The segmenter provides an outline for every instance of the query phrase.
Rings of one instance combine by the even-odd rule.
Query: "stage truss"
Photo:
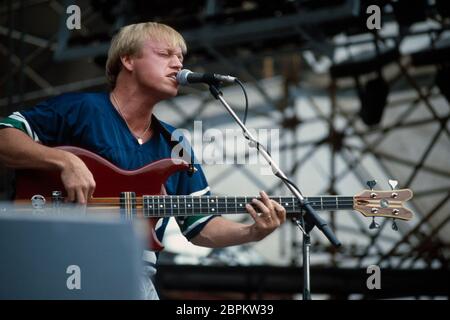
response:
[[[342,184],[347,181],[366,190],[366,180],[377,179],[382,189],[387,187],[387,179],[397,178],[400,187],[411,187],[415,196],[409,203],[416,216],[411,223],[400,223],[398,233],[392,230],[390,220],[379,221],[380,229],[368,230],[369,220],[351,214],[343,223],[336,212],[328,212],[325,216],[339,236],[343,237],[347,245],[337,250],[319,237],[313,240],[313,252],[323,257],[317,264],[338,267],[365,267],[370,264],[377,264],[383,267],[406,269],[423,268],[437,268],[448,269],[449,251],[450,187],[450,106],[434,83],[435,68],[415,68],[404,54],[383,68],[392,91],[380,125],[372,127],[366,126],[359,117],[359,102],[353,79],[335,79],[324,73],[316,73],[306,60],[303,52],[308,51],[322,56],[333,52],[335,44],[325,40],[327,35],[307,29],[287,15],[281,15],[274,20],[254,19],[252,25],[239,25],[232,30],[220,29],[220,35],[225,47],[205,36],[212,32],[213,24],[207,23],[187,32],[187,38],[194,42],[192,55],[188,58],[185,67],[197,70],[204,69],[233,74],[243,80],[258,102],[250,102],[249,120],[258,118],[266,128],[280,128],[280,156],[282,168],[299,184],[301,189],[307,189],[307,183],[302,178],[302,170],[317,167],[317,154],[327,162],[326,167],[319,165],[322,172],[320,190],[314,190],[321,194],[340,194],[349,192]],[[95,62],[104,50],[91,46],[81,51],[71,50],[59,41],[62,34],[68,32],[64,27],[49,27],[53,32],[41,31],[37,36],[23,19],[33,12],[40,17],[50,17],[59,26],[65,15],[65,3],[56,1],[8,1],[0,9],[0,53],[2,60],[0,83],[2,90],[0,101],[1,115],[6,115],[15,110],[50,96],[66,92],[103,89],[107,85],[102,71]],[[190,129],[194,120],[201,120],[207,124],[233,125],[223,115],[209,114],[208,107],[216,103],[207,92],[188,88],[183,96],[168,102],[180,118],[175,121],[177,126]],[[273,180],[269,182],[243,165],[231,165],[209,181],[219,194],[223,183],[233,184],[230,180],[238,174],[270,194],[287,194],[281,183]],[[301,238],[294,225],[289,224],[279,237],[280,249],[293,266],[301,264],[300,256]],[[83,1],[83,28],[77,34],[87,38],[95,35],[96,26],[102,18],[100,11],[88,1]],[[238,37],[250,29],[253,37],[262,43],[280,40],[279,30],[294,29],[290,44],[246,50],[245,43],[252,40]],[[188,96],[195,108],[187,112],[180,103]],[[319,128],[319,134],[304,137],[309,128]],[[239,95],[239,91],[226,87],[223,92]],[[272,24],[276,31],[272,33],[267,31],[267,23]],[[448,24],[441,20],[437,27],[448,29]],[[206,1],[212,13],[215,1]],[[342,43],[339,47],[351,47],[355,43]],[[238,108],[240,116],[243,110],[241,102]],[[73,72],[82,66],[83,70],[77,74]],[[346,18],[346,12],[342,11],[342,19]],[[323,13],[317,18],[325,19]],[[64,56],[65,49],[70,55]]]

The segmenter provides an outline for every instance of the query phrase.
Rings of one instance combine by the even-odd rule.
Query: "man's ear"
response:
[[[122,64],[125,69],[129,71],[132,71],[134,67],[134,59],[129,55],[125,55],[120,57]]]

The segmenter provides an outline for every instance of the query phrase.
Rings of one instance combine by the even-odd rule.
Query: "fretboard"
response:
[[[252,202],[253,197],[217,196],[143,196],[143,207],[144,215],[148,217],[159,217],[182,216],[232,214],[240,214],[247,213],[245,205]],[[316,197],[306,197],[307,201],[311,204],[314,209],[319,211],[344,210],[349,210],[353,209],[353,196],[318,196]],[[281,204],[286,210],[287,214],[297,214],[301,212],[301,207],[297,199],[293,197],[271,197],[271,199]]]

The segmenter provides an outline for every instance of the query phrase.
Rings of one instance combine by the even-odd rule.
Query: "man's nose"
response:
[[[172,59],[172,66],[180,70],[181,70],[183,66],[182,62],[178,56],[173,56],[176,58]]]
[[[179,57],[175,55],[173,55],[173,57],[170,61],[170,67],[180,69],[180,71],[183,66],[183,62],[182,64],[181,61]]]

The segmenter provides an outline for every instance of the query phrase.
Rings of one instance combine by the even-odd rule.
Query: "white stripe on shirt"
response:
[[[36,133],[32,130],[28,122],[23,115],[22,115],[18,112],[13,112],[13,114],[8,117],[11,118],[23,123],[24,124],[27,131],[27,134],[36,142],[40,142],[40,140]]]
[[[206,216],[198,220],[187,228],[183,233],[185,236],[196,227],[201,224],[205,222],[212,217],[210,216]]]
[[[205,194],[209,191],[210,191],[209,185],[208,187],[205,188],[205,189],[191,193],[190,196],[201,196]]]

